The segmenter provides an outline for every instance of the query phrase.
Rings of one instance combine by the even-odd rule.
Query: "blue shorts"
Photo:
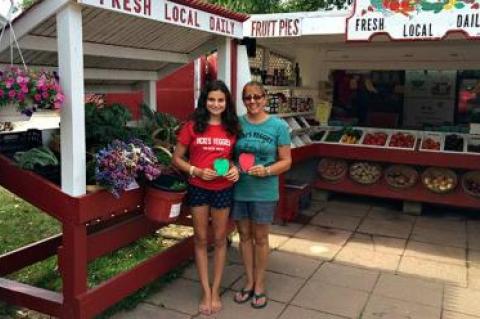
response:
[[[189,184],[187,191],[186,200],[187,205],[191,207],[208,205],[209,206],[216,209],[231,208],[233,201],[233,187],[228,188],[220,190],[210,190],[190,185]]]
[[[252,221],[257,224],[272,224],[278,205],[278,201],[234,201],[232,210],[231,215],[235,221],[243,220],[248,219]]]

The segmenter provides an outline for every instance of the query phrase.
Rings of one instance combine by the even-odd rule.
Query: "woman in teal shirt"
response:
[[[240,118],[242,132],[237,140],[235,151],[236,157],[243,171],[235,187],[234,194],[234,203],[232,211],[232,216],[236,223],[240,236],[240,249],[246,273],[246,281],[243,289],[235,294],[234,299],[237,303],[245,303],[252,298],[251,305],[255,308],[264,308],[268,301],[265,292],[265,272],[267,264],[269,248],[268,238],[270,226],[277,208],[279,196],[278,175],[287,171],[291,165],[290,137],[287,123],[276,116],[272,116],[265,112],[267,101],[266,93],[262,84],[252,81],[245,85],[242,93],[243,100],[248,113]],[[251,168],[248,162],[252,163]]]

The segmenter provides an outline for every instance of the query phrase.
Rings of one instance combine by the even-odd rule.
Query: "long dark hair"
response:
[[[222,91],[225,95],[226,107],[224,112],[221,115],[222,127],[230,134],[236,136],[240,133],[240,127],[238,118],[236,112],[236,108],[229,90],[223,81],[216,80],[208,82],[203,89],[198,100],[197,107],[191,117],[194,123],[194,131],[198,133],[203,133],[207,128],[210,115],[206,106],[209,92],[214,91]]]

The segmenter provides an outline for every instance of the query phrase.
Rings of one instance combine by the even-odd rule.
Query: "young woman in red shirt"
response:
[[[207,84],[199,97],[198,105],[191,118],[182,128],[178,135],[176,148],[173,157],[173,164],[181,170],[190,175],[186,201],[191,208],[193,220],[195,247],[195,259],[203,294],[199,306],[199,310],[202,314],[207,315],[220,311],[222,307],[219,290],[225,262],[226,250],[226,231],[229,213],[233,198],[233,185],[239,178],[239,171],[231,162],[235,142],[240,131],[239,123],[231,94],[225,84],[221,81],[212,81]],[[207,248],[207,232],[209,221],[211,215],[214,234],[214,269],[212,287],[209,283]],[[188,154],[188,160],[184,157]]]

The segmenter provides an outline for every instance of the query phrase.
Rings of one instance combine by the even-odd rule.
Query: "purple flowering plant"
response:
[[[140,178],[144,178],[151,181],[158,177],[161,173],[163,167],[159,163],[152,149],[144,144],[140,139],[134,139],[128,142],[119,140],[115,140],[105,148],[101,149],[96,155],[96,163],[95,176],[98,184],[106,188],[117,198],[135,182]]]
[[[0,108],[10,104],[16,105],[18,111],[30,117],[37,109],[60,109],[64,100],[64,95],[59,84],[58,78],[55,73],[44,71],[35,72],[31,70],[27,71],[21,68],[15,66],[11,66],[0,72]]]

